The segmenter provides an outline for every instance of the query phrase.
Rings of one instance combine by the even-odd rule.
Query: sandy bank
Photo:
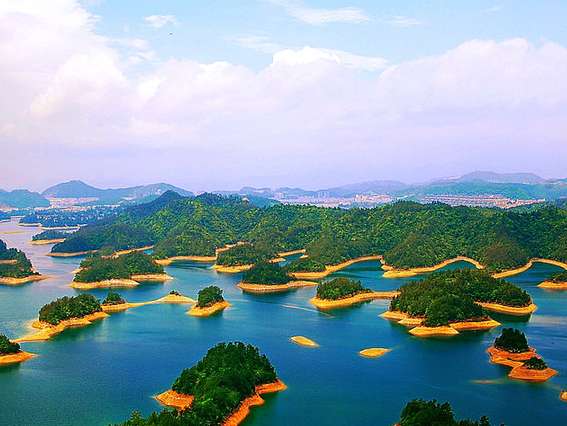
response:
[[[158,259],[156,261],[157,263],[164,266],[170,265],[177,262],[184,262],[188,261],[204,263],[210,263],[215,262],[217,256],[175,256],[170,258]]]
[[[48,276],[42,275],[31,275],[26,277],[20,278],[4,277],[0,277],[0,285],[16,286],[32,282],[40,281],[48,278]]]
[[[44,245],[60,243],[65,241],[65,239],[48,239],[44,240],[32,240],[31,243],[33,245]]]
[[[191,406],[195,397],[191,395],[182,394],[172,390],[168,390],[154,397],[159,403],[165,406],[171,407],[181,411],[185,410]]]
[[[254,266],[253,264],[241,265],[228,266],[216,264],[214,266],[213,264],[213,269],[221,273],[238,273],[247,271],[253,267]]]
[[[366,358],[375,358],[380,357],[384,355],[389,352],[390,352],[390,349],[382,348],[368,348],[360,351],[359,350],[359,355]]]
[[[18,260],[16,259],[8,259],[6,260],[0,260],[0,265],[14,265],[18,263]]]
[[[202,308],[195,305],[188,312],[189,315],[199,317],[207,317],[215,314],[222,311],[231,305],[230,303],[226,301],[219,302],[207,307]]]
[[[567,402],[567,391],[562,391],[560,394],[560,399],[563,401]]]
[[[138,286],[140,284],[138,282],[130,279],[112,279],[110,280],[105,280],[97,282],[77,282],[73,281],[70,285],[70,287],[81,290],[87,290],[103,288],[133,288]]]
[[[242,401],[238,408],[223,422],[222,426],[237,426],[241,424],[249,414],[251,407],[263,405],[265,402],[261,395],[285,390],[287,387],[279,378],[276,382],[262,385],[256,386],[256,393]]]
[[[19,363],[24,362],[36,356],[35,354],[29,353],[24,351],[20,351],[20,352],[13,354],[4,355],[0,355],[0,365],[5,365]]]
[[[537,286],[541,288],[549,290],[554,290],[558,291],[567,290],[567,282],[560,282],[544,281]]]
[[[567,270],[567,263],[562,262],[550,259],[542,258],[533,258],[525,265],[517,268],[496,273],[492,275],[495,278],[505,278],[519,274],[524,272],[528,270],[532,267],[534,263],[543,263],[552,265],[557,266],[566,270]]]
[[[290,338],[290,341],[297,344],[301,346],[313,348],[319,347],[319,344],[312,340],[303,336],[294,336]]]
[[[146,251],[149,250],[153,249],[154,245],[148,245],[150,246],[146,246],[138,248],[127,249],[114,252],[112,256],[114,257],[118,257],[122,255],[127,254],[134,252]]]
[[[316,286],[318,283],[311,281],[291,281],[285,284],[277,284],[273,285],[267,284],[256,284],[241,282],[236,285],[245,292],[262,294],[269,293],[274,293],[283,292],[303,287],[307,287]]]
[[[488,330],[501,325],[499,322],[492,319],[488,319],[481,321],[473,321],[453,322],[449,324],[450,327],[458,331],[479,331]]]
[[[74,257],[86,256],[88,255],[96,252],[98,250],[87,250],[89,251],[71,252],[53,252],[47,253],[47,256],[54,257],[63,257],[61,258]]]
[[[399,311],[392,311],[388,310],[379,315],[381,317],[385,319],[397,322],[406,319],[411,317],[407,314],[403,312]]]
[[[361,293],[354,296],[336,300],[326,300],[315,297],[310,299],[310,303],[319,309],[325,310],[326,309],[331,309],[347,307],[356,304],[377,299],[391,299],[400,294],[396,291],[388,291],[386,292],[373,292]]]
[[[382,265],[382,269],[386,271],[383,275],[384,278],[402,278],[415,276],[421,274],[433,272],[443,268],[453,263],[464,261],[469,263],[473,265],[478,269],[484,269],[484,266],[477,261],[471,258],[463,256],[457,256],[457,257],[450,259],[444,261],[436,265],[429,267],[421,267],[405,269],[395,269],[394,267],[387,265]]]
[[[299,254],[304,254],[306,250],[304,249],[296,249],[298,250],[293,250],[284,252],[280,252],[279,251],[278,256],[283,258],[294,255]]]
[[[490,356],[490,362],[496,364],[502,365],[510,367],[517,367],[523,365],[523,362],[537,355],[535,349],[532,348],[528,351],[520,353],[514,353],[499,349],[491,345],[486,351]]]
[[[291,276],[297,279],[307,280],[323,278],[330,274],[345,268],[352,265],[356,263],[374,260],[381,260],[383,256],[376,255],[368,256],[360,257],[346,261],[336,265],[330,265],[326,266],[324,271],[318,272],[298,272],[290,273]]]
[[[419,326],[409,330],[409,333],[415,336],[420,337],[425,337],[448,336],[452,336],[460,334],[457,330],[449,326],[428,327],[424,326]]]
[[[523,307],[513,307],[499,304],[495,303],[475,302],[486,310],[498,313],[516,316],[524,316],[532,314],[537,308],[536,304],[531,303],[530,305]]]
[[[94,321],[100,320],[108,317],[108,314],[104,312],[97,312],[81,318],[74,318],[62,321],[58,324],[54,325],[37,320],[32,323],[32,327],[38,329],[39,331],[25,336],[14,341],[18,343],[34,341],[43,341],[47,340],[69,328],[76,328],[90,325]]]
[[[468,321],[452,322],[445,326],[435,327],[428,327],[422,325],[426,318],[412,317],[403,312],[397,311],[386,311],[380,315],[381,317],[398,323],[407,327],[413,327],[409,332],[413,335],[421,337],[444,336],[451,336],[459,334],[462,331],[478,331],[489,330],[502,324],[492,319],[488,319],[479,321]]]
[[[120,304],[108,305],[102,304],[101,306],[104,312],[110,313],[115,312],[119,312],[127,310],[131,308],[153,304],[191,304],[195,303],[195,300],[186,296],[180,295],[169,294],[161,298],[155,300],[144,302],[127,302]]]
[[[557,374],[557,371],[551,368],[547,368],[543,370],[537,370],[529,369],[522,365],[513,368],[508,375],[509,378],[531,382],[544,382],[548,380]]]
[[[162,274],[135,274],[130,277],[132,280],[140,282],[148,281],[153,282],[163,282],[174,279],[169,275],[164,273]]]

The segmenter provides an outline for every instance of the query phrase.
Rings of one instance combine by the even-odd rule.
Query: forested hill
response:
[[[116,250],[155,244],[154,256],[161,258],[182,255],[214,256],[216,248],[239,241],[249,241],[259,248],[266,247],[273,251],[284,251],[305,248],[310,258],[326,264],[334,264],[363,255],[382,254],[388,264],[401,268],[429,266],[460,255],[475,258],[492,270],[500,270],[523,265],[532,257],[542,257],[565,261],[567,257],[567,211],[556,207],[548,207],[524,213],[494,209],[454,207],[436,203],[426,205],[410,202],[400,202],[371,209],[342,210],[307,206],[278,205],[266,208],[258,208],[236,197],[227,198],[210,194],[204,194],[194,198],[167,197],[130,209],[108,223],[85,227],[52,249],[56,252],[71,252],[109,248]]]

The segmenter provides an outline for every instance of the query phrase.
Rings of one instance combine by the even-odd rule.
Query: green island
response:
[[[301,265],[307,270],[322,270],[323,265],[337,265],[343,262],[365,256],[382,255],[386,264],[397,269],[428,267],[459,256],[478,260],[490,273],[517,268],[527,264],[531,258],[552,259],[563,262],[567,259],[567,234],[567,211],[555,206],[548,206],[524,212],[495,209],[467,207],[453,207],[438,203],[424,205],[408,201],[404,201],[368,209],[340,209],[309,206],[278,205],[262,208],[256,207],[238,198],[206,194],[191,198],[172,197],[166,193],[153,202],[125,209],[115,218],[96,224],[85,226],[51,250],[55,253],[83,252],[108,247],[114,251],[154,245],[154,255],[159,259],[180,256],[215,256],[217,249],[239,241],[247,242],[257,247],[270,247],[268,253],[289,251],[305,248],[309,261],[301,259],[289,264],[289,271],[299,271]],[[232,263],[255,260],[263,256],[242,247],[231,253],[221,253],[220,262]]]
[[[209,316],[221,311],[230,306],[230,304],[224,299],[222,290],[217,286],[209,286],[199,290],[197,303],[189,310],[189,315],[201,317]]]
[[[125,299],[123,299],[121,295],[118,293],[110,290],[102,303],[102,305],[107,305],[111,306],[116,305],[122,305],[127,303]]]
[[[544,370],[548,368],[548,367],[544,360],[538,357],[534,356],[523,363],[524,367],[530,370]]]
[[[44,278],[39,273],[35,272],[30,261],[23,252],[14,248],[8,248],[4,241],[0,240],[0,284],[11,285],[17,285],[32,281],[36,281]]]
[[[23,351],[18,343],[10,341],[4,334],[0,334],[0,366],[4,365],[15,364],[19,363],[24,362],[34,357],[36,355]]]
[[[319,309],[329,309],[347,307],[376,299],[387,298],[392,298],[398,295],[398,291],[390,292],[377,292],[363,287],[360,281],[350,279],[343,277],[339,277],[331,280],[320,283],[317,287],[316,296],[309,301]]]
[[[435,400],[427,401],[421,399],[417,399],[409,402],[402,411],[400,419],[399,426],[430,426],[434,425],[441,426],[490,426],[489,419],[485,416],[481,417],[479,421],[469,420],[456,420],[451,407],[449,403],[439,403]]]
[[[392,300],[389,311],[382,315],[385,318],[399,321],[401,325],[418,326],[410,330],[411,334],[423,336],[434,335],[453,335],[462,330],[484,330],[500,325],[486,314],[486,309],[502,313],[510,310],[514,315],[519,310],[525,310],[529,315],[535,308],[530,297],[525,291],[503,280],[491,277],[487,272],[479,270],[455,270],[435,273],[422,280],[409,283],[400,288],[400,294]]]
[[[39,321],[53,325],[57,325],[66,320],[77,318],[81,318],[102,311],[100,303],[97,298],[89,294],[81,294],[81,295],[70,297],[66,296],[55,300],[43,306],[39,312]]]
[[[253,284],[277,285],[286,284],[293,280],[288,274],[286,268],[282,268],[277,263],[265,262],[256,263],[257,264],[243,274],[243,282]]]
[[[555,290],[567,290],[567,271],[563,271],[552,275],[549,279],[539,284],[538,287],[546,289]]]
[[[567,271],[562,271],[564,272],[557,273],[553,275],[550,277],[550,281],[557,283],[563,282],[567,282]]]
[[[221,343],[210,349],[205,356],[194,366],[184,370],[174,382],[170,391],[165,392],[156,398],[163,404],[175,407],[178,411],[165,409],[144,419],[137,411],[121,426],[171,426],[182,425],[186,426],[221,425],[230,420],[239,422],[245,418],[251,406],[262,404],[260,394],[286,389],[284,384],[278,380],[275,370],[266,356],[259,353],[256,347],[238,342],[232,343]]]
[[[497,349],[505,351],[511,353],[521,353],[528,352],[530,349],[528,345],[527,340],[524,333],[517,329],[509,328],[504,328],[500,336],[496,338],[493,346]]]
[[[86,258],[81,262],[80,267],[73,280],[72,287],[82,289],[86,289],[102,287],[129,287],[136,286],[139,281],[162,281],[170,278],[165,274],[163,266],[158,264],[152,257],[142,252],[134,251],[118,256],[104,256],[97,254]]]
[[[0,356],[15,354],[21,351],[20,345],[18,343],[12,342],[4,335],[0,333]]]
[[[63,242],[71,233],[55,230],[46,230],[42,232],[33,236],[31,242],[36,244],[41,242],[50,243],[54,243]]]

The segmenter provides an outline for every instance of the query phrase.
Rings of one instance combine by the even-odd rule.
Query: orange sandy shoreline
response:
[[[0,284],[4,285],[13,286],[23,285],[24,284],[44,280],[48,278],[48,276],[42,275],[31,275],[26,277],[20,278],[0,277]]]
[[[479,302],[475,302],[486,310],[498,313],[516,316],[524,316],[532,314],[538,307],[533,303],[527,306],[523,307],[515,307],[503,305],[495,303]]]
[[[405,269],[395,269],[394,267],[384,264],[382,265],[382,269],[385,270],[383,277],[386,278],[402,278],[415,276],[421,274],[433,272],[443,268],[453,263],[462,261],[470,263],[474,265],[478,269],[484,269],[484,266],[477,261],[471,258],[463,256],[457,256],[457,257],[450,259],[444,261],[438,264],[428,267],[421,267]]]
[[[44,245],[60,243],[66,240],[64,239],[47,239],[45,240],[32,240],[31,243],[33,245]]]
[[[199,317],[207,317],[215,314],[231,306],[228,301],[224,300],[224,301],[216,303],[210,306],[202,308],[195,305],[188,312],[189,315]]]
[[[383,256],[377,255],[372,255],[370,256],[366,256],[360,257],[346,261],[336,265],[329,265],[325,266],[325,270],[320,272],[298,272],[290,273],[291,276],[297,279],[307,280],[314,279],[318,279],[323,278],[330,274],[345,268],[351,265],[356,263],[374,260],[381,260]]]
[[[162,259],[157,259],[156,262],[161,265],[166,266],[170,265],[173,263],[187,261],[210,263],[215,262],[217,256],[176,256]]]
[[[306,337],[302,336],[293,336],[289,339],[294,343],[303,346],[313,348],[319,347],[319,344],[312,340]]]
[[[285,284],[277,284],[273,285],[267,284],[257,284],[242,282],[238,283],[237,286],[238,287],[245,292],[252,293],[274,293],[283,292],[299,288],[316,286],[318,283],[311,281],[291,281]]]
[[[133,288],[139,286],[141,282],[149,281],[154,282],[164,282],[168,280],[172,280],[174,278],[165,273],[163,274],[134,274],[128,279],[113,279],[94,282],[83,282],[73,281],[70,285],[70,287],[81,290],[87,290],[103,288]]]
[[[382,356],[391,351],[390,349],[382,348],[368,348],[360,351],[359,350],[359,355],[366,358],[377,358]]]
[[[19,352],[14,354],[0,355],[0,365],[5,365],[25,362],[26,361],[36,356],[38,355],[36,355],[28,352],[22,351]]]
[[[238,273],[247,271],[253,267],[254,266],[253,264],[239,265],[228,266],[216,264],[213,264],[213,269],[221,273]]]
[[[315,297],[310,299],[310,303],[319,309],[325,310],[326,309],[330,309],[348,307],[357,304],[377,299],[391,299],[399,295],[399,291],[372,292],[360,293],[354,296],[349,297],[336,300],[326,300]]]
[[[537,286],[541,288],[548,290],[558,290],[556,291],[563,290],[567,290],[567,282],[562,282],[544,281]]]
[[[514,269],[508,270],[493,274],[493,278],[505,278],[519,274],[524,272],[528,270],[532,267],[534,263],[543,263],[552,265],[560,267],[567,270],[567,263],[562,262],[550,259],[542,258],[533,258],[525,265]]]

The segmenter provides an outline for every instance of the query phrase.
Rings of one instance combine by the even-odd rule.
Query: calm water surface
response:
[[[135,408],[145,414],[161,408],[151,397],[168,388],[183,368],[190,367],[218,342],[240,340],[256,345],[268,356],[290,389],[267,397],[265,406],[253,410],[245,424],[249,426],[286,425],[392,425],[399,417],[399,413],[408,400],[420,397],[451,402],[458,416],[477,417],[488,415],[494,424],[521,425],[567,425],[567,405],[558,399],[560,390],[567,387],[567,293],[543,291],[535,286],[558,269],[548,265],[539,265],[509,280],[529,291],[539,308],[528,322],[499,317],[504,326],[516,326],[526,333],[531,344],[560,375],[544,384],[527,384],[506,379],[507,368],[490,364],[485,351],[499,332],[469,333],[450,339],[425,340],[412,337],[405,328],[381,319],[378,315],[387,309],[387,301],[378,301],[326,314],[313,309],[308,301],[314,294],[314,288],[301,289],[287,294],[257,296],[244,294],[235,286],[240,276],[219,274],[204,265],[187,263],[166,268],[175,279],[165,284],[150,283],[120,292],[128,301],[145,301],[160,297],[174,289],[195,298],[199,289],[212,284],[220,286],[233,307],[220,315],[204,319],[186,316],[187,306],[150,305],[117,314],[86,328],[69,330],[47,342],[25,343],[23,348],[40,356],[20,365],[0,368],[0,425],[105,425],[124,421]],[[26,252],[36,268],[51,279],[14,288],[0,285],[0,332],[14,338],[25,334],[41,306],[57,297],[79,294],[68,286],[81,259],[56,259],[45,256],[51,246],[32,246],[29,240],[39,229],[18,227],[15,223],[1,223],[0,239]],[[365,286],[378,290],[393,290],[407,280],[384,279],[377,261],[358,264],[336,274],[361,280]],[[378,359],[363,359],[356,352],[367,347],[389,347],[393,351]],[[317,349],[303,348],[288,342],[292,335],[305,335],[322,345]],[[101,299],[107,291],[91,291]],[[450,267],[469,267],[465,263]]]

